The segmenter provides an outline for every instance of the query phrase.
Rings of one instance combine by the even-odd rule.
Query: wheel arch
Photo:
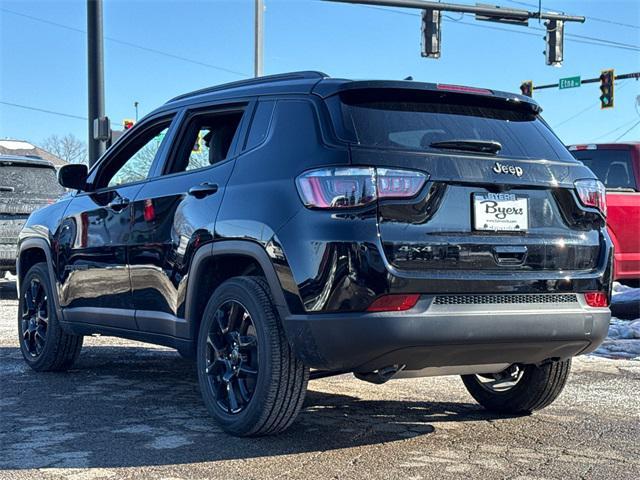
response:
[[[270,289],[270,292],[281,319],[289,315],[289,310],[282,287],[277,276],[275,269],[266,251],[260,244],[246,240],[222,240],[203,246],[194,254],[189,271],[185,307],[185,318],[189,325],[189,331],[190,339],[196,340],[202,315],[211,294],[218,285],[229,278],[244,275],[259,275],[264,277]]]
[[[58,293],[58,285],[56,279],[54,265],[49,243],[45,240],[41,238],[28,238],[20,242],[18,255],[16,261],[17,284],[16,287],[19,295],[21,281],[32,266],[41,262],[46,262],[55,306],[58,318],[63,319],[62,312],[60,306]]]

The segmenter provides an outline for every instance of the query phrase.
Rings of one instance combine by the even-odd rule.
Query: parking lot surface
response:
[[[172,350],[107,337],[87,338],[78,364],[68,373],[35,374],[23,362],[17,344],[15,282],[0,281],[0,479],[103,479],[346,478],[422,479],[433,478],[598,478],[623,479],[640,478],[640,361],[588,357],[576,359],[568,387],[556,403],[533,416],[506,418],[488,414],[475,404],[457,377],[392,381],[380,387],[361,382],[348,375],[311,382],[304,410],[289,431],[277,437],[238,440],[221,432],[209,417],[200,398],[194,366]]]

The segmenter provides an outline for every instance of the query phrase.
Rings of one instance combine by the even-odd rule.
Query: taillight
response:
[[[367,167],[356,167],[350,168],[341,167],[317,169],[305,172],[296,179],[299,194],[305,206],[313,208],[334,209],[349,208],[363,206],[373,202],[378,198],[411,198],[419,192],[427,179],[427,175],[423,173],[414,171]]]
[[[589,292],[584,294],[585,302],[591,307],[607,307],[609,304],[609,300],[607,294],[603,292]]]
[[[376,169],[377,187],[377,193],[379,198],[410,198],[414,196],[420,191],[426,180],[426,175],[420,172],[407,170],[398,170],[380,168]]]
[[[605,218],[607,213],[606,196],[606,190],[604,185],[599,180],[591,179],[585,179],[583,180],[577,180],[574,184],[579,198],[582,204],[587,207],[593,207],[599,209]]]
[[[397,311],[405,311],[414,307],[419,299],[420,295],[418,294],[394,294],[390,295],[385,295],[378,298],[367,308],[367,311],[372,312]]]

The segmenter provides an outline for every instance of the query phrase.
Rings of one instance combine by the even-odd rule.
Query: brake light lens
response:
[[[448,84],[438,84],[437,87],[438,90],[443,90],[455,92],[476,94],[483,95],[492,95],[493,93],[491,90],[482,88],[471,87],[458,85]]]
[[[591,307],[607,307],[609,304],[609,300],[607,294],[603,292],[589,292],[584,294],[585,302]]]
[[[583,206],[597,208],[605,218],[607,213],[606,194],[606,190],[604,185],[599,180],[591,179],[585,179],[575,181],[575,187],[579,198]]]
[[[305,206],[310,208],[333,209],[340,209],[364,206],[373,202],[380,198],[410,198],[418,194],[428,178],[426,174],[417,171],[367,167],[354,167],[352,168],[328,168],[312,170],[304,173],[296,179],[299,194]]]
[[[393,294],[379,297],[367,308],[367,311],[372,312],[406,311],[414,307],[419,299],[420,295],[418,294]]]
[[[587,144],[585,145],[575,145],[569,146],[569,150],[572,151],[594,150],[598,149],[597,148],[597,145],[593,144]]]

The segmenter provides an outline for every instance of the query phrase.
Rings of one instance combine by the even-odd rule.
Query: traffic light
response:
[[[532,97],[533,91],[533,82],[531,81],[525,81],[521,84],[520,88],[523,96],[525,96]]]
[[[441,10],[425,9],[422,12],[422,21],[421,34],[422,32],[421,56],[429,58],[440,58],[441,31],[440,26],[441,14]]]
[[[132,128],[133,127],[135,123],[134,120],[128,119],[124,119],[123,122],[123,128],[124,130],[128,130]]]
[[[556,66],[561,66],[563,59],[563,37],[564,21],[560,20],[550,20],[544,23],[547,31],[545,37],[546,45],[545,56],[547,65]]]
[[[613,68],[608,70],[602,70],[600,77],[600,84],[601,96],[599,97],[601,102],[601,109],[614,108],[614,83],[615,77]]]

